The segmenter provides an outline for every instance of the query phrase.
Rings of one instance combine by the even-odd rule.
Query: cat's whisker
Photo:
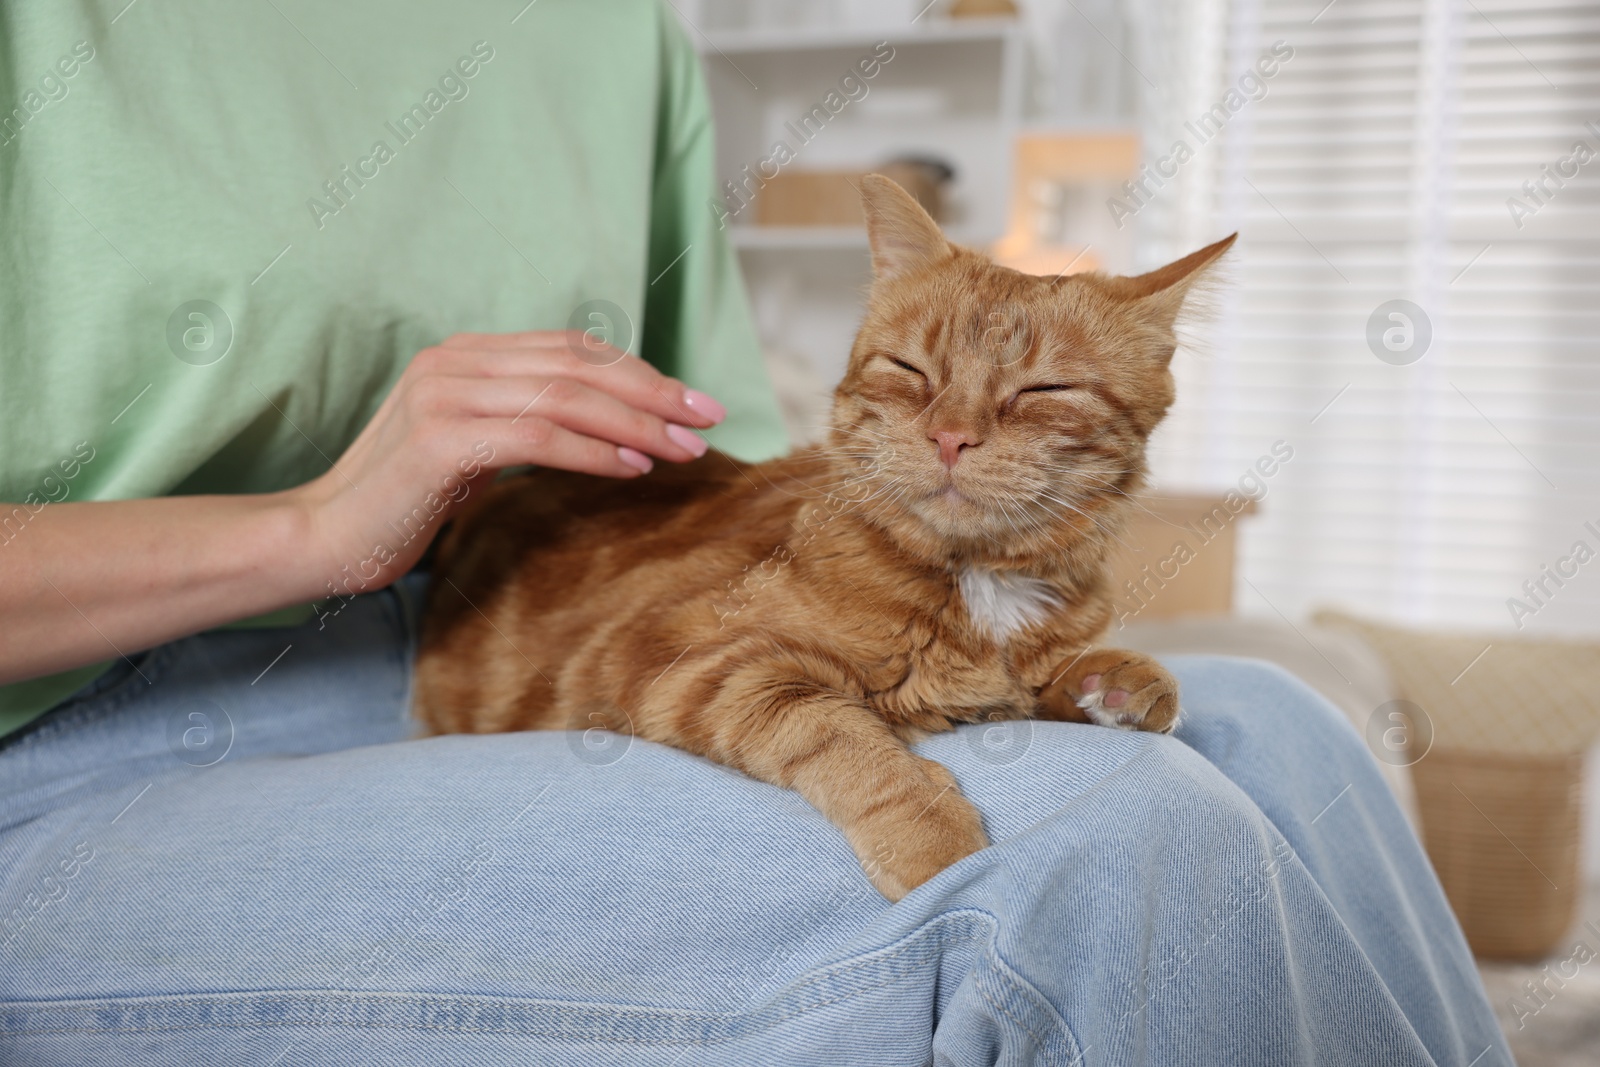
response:
[[[1057,496],[1043,488],[1035,490],[1035,500],[1048,501],[1081,516],[1088,519],[1102,529],[1106,529],[1100,522],[1099,518],[1070,501]]]
[[[1051,501],[1072,512],[1081,516],[1086,519],[1102,534],[1122,547],[1131,549],[1131,547],[1115,529],[1104,524],[1094,515],[1047,493],[1040,492],[1040,497]]]
[[[1104,488],[1097,490],[1122,497],[1132,506],[1144,514],[1162,523],[1175,529],[1183,529],[1182,525],[1174,522],[1149,508],[1139,496],[1128,493],[1107,481]],[[1093,477],[1086,472],[1065,472],[1076,474],[1081,477]]]
[[[836,480],[819,484],[808,482],[792,472],[787,472],[787,477],[818,496],[825,498],[835,495],[837,490],[851,485],[870,483],[876,476],[876,469],[881,469],[881,464],[875,464],[873,470],[861,471],[847,471],[829,470],[823,472],[824,476],[832,477]],[[808,499],[804,494],[794,492],[772,481],[771,477],[762,472],[769,485],[787,495],[801,499]]]
[[[1093,470],[1087,469],[1080,465],[1068,466],[1044,463],[1046,464],[1038,464],[1035,469],[1093,478],[1097,475],[1121,475],[1137,473],[1137,469],[1103,470]]]
[[[853,436],[865,437],[882,441],[886,441],[890,439],[888,435],[863,427],[849,427],[839,426],[833,428],[833,432]]]
[[[1012,532],[1020,538],[1025,536],[1025,531],[1018,515],[1014,514],[1010,508],[1002,501],[997,501],[1003,516],[1011,527]]]

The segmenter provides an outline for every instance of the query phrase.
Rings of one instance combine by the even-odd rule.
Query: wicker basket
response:
[[[1547,955],[1574,922],[1581,881],[1578,866],[1583,755],[1535,755],[1435,749],[1412,767],[1425,847],[1472,949],[1480,957],[1529,960]]]

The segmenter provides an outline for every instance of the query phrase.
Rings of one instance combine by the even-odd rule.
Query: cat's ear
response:
[[[915,199],[898,184],[882,175],[868,174],[861,180],[861,191],[875,278],[880,281],[904,275],[953,255],[952,249],[934,221]]]
[[[1146,320],[1165,330],[1172,330],[1186,298],[1211,267],[1236,241],[1238,234],[1234,234],[1153,271],[1141,275],[1116,277],[1107,280],[1107,287],[1113,295],[1133,303]]]

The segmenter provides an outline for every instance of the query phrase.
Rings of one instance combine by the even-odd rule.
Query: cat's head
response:
[[[858,461],[872,487],[872,512],[920,550],[1000,563],[1045,557],[1097,530],[1105,531],[1145,473],[1145,442],[1175,397],[1169,363],[1175,348],[1174,324],[1196,282],[1233,243],[1233,235],[1151,273],[1127,278],[1088,273],[1052,278],[1021,274],[948,242],[926,212],[896,183],[875,174],[864,179],[863,195],[874,273],[866,314],[835,397],[830,444],[835,455]]]

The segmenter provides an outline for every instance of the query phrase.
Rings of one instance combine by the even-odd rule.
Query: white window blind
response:
[[[1179,405],[1152,445],[1157,484],[1170,488],[1231,486],[1281,439],[1295,455],[1267,480],[1259,514],[1241,522],[1240,611],[1296,618],[1324,604],[1428,626],[1575,634],[1600,633],[1600,3],[1571,0],[1291,0],[1157,2],[1143,6],[1137,63],[1144,73],[1146,157],[1158,159],[1184,138],[1194,153],[1138,212],[1142,257],[1154,264],[1234,229],[1242,231],[1230,283],[1202,344],[1178,353]],[[1200,145],[1191,123],[1234,89],[1276,41],[1294,50],[1273,76],[1246,85],[1215,138]],[[1376,356],[1367,325],[1380,304],[1408,300],[1423,313],[1381,318]],[[1415,362],[1416,341],[1431,326],[1431,343]]]

